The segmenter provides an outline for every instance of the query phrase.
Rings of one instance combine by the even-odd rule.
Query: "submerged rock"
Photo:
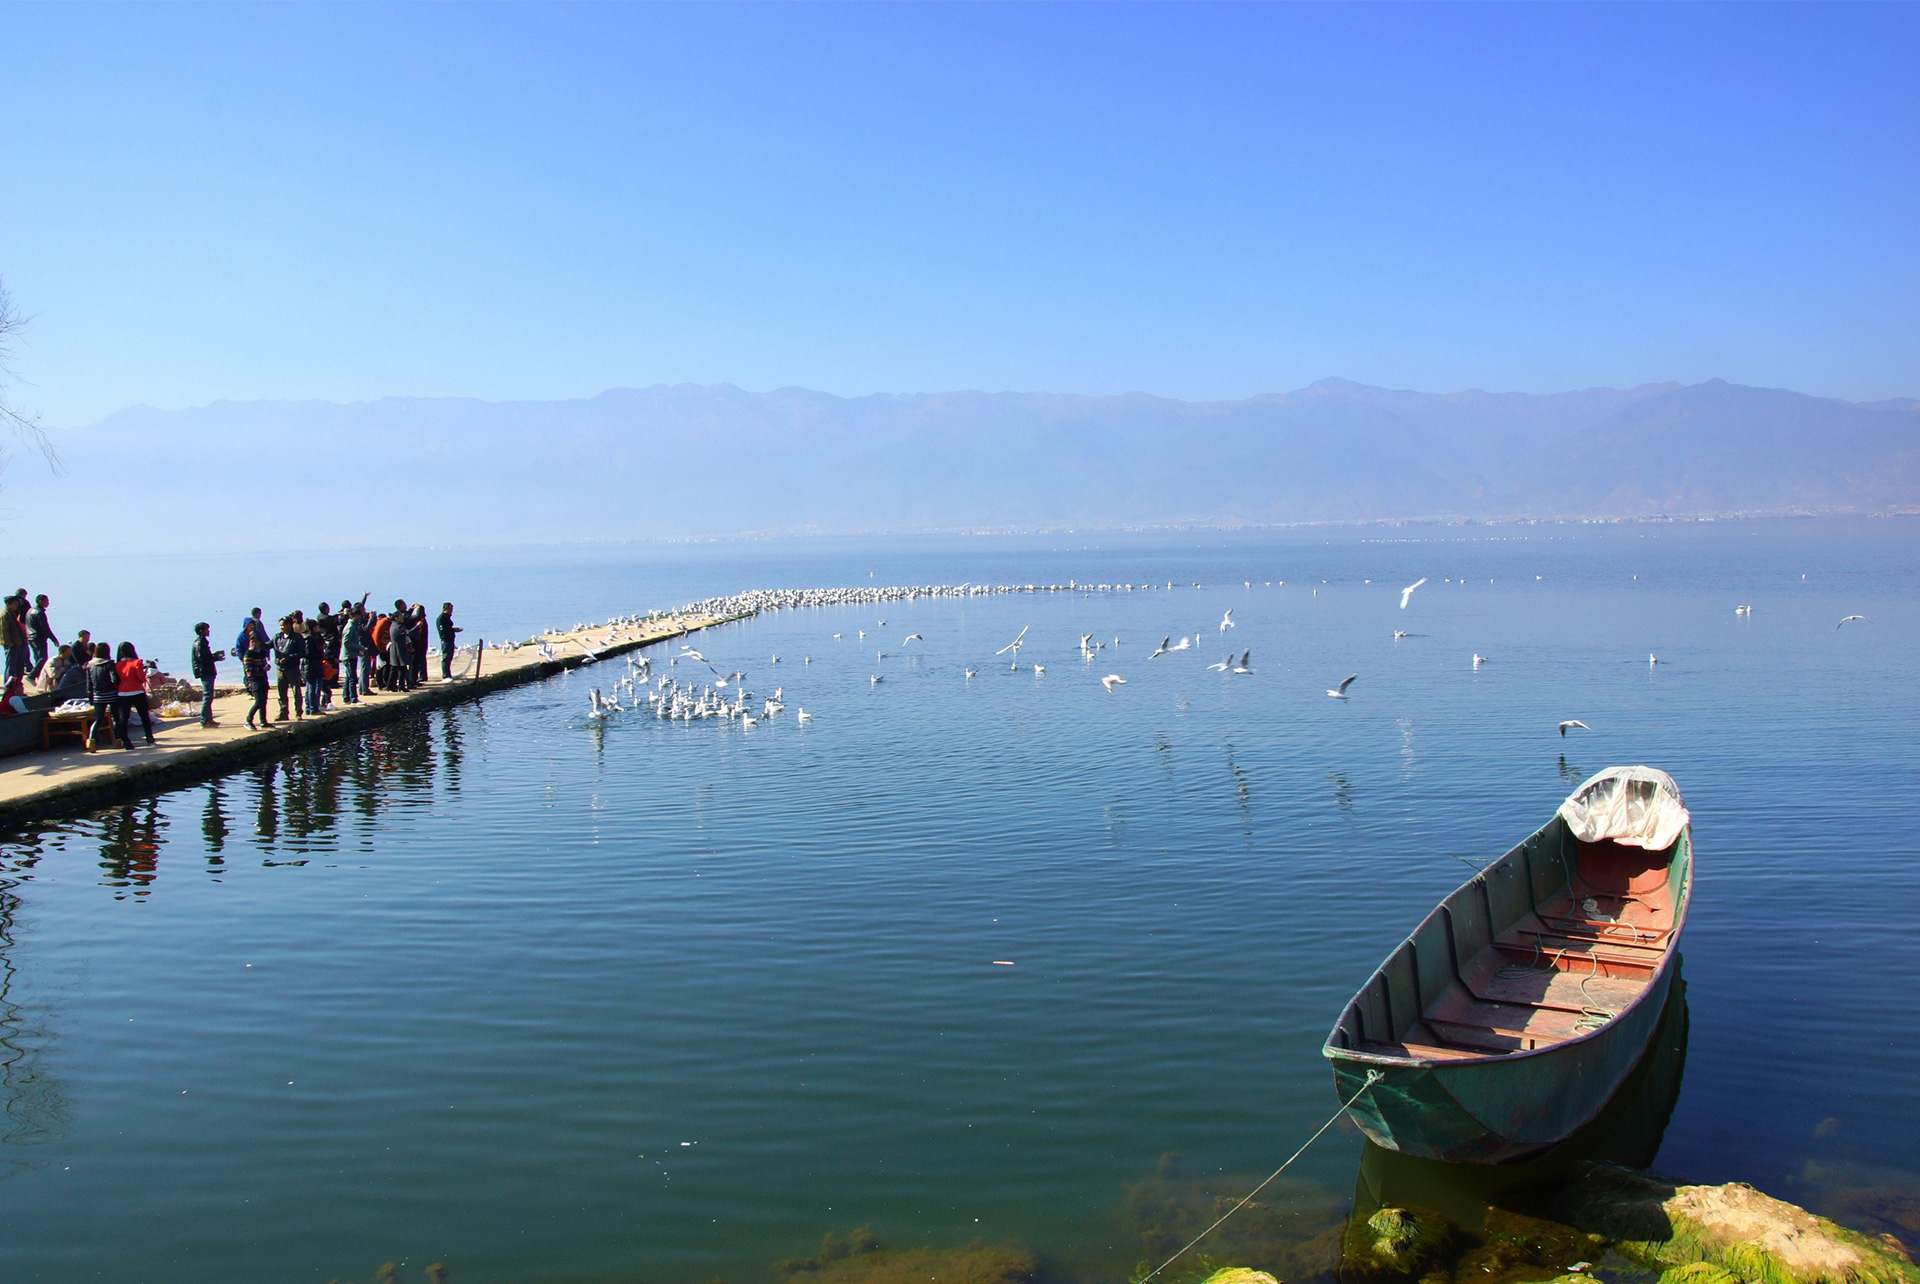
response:
[[[1920,1284],[1920,1272],[1887,1242],[1849,1230],[1739,1182],[1718,1186],[1681,1186],[1611,1164],[1580,1164],[1556,1201],[1555,1214],[1574,1227],[1606,1237],[1623,1256],[1663,1272],[1661,1284],[1730,1284],[1735,1280],[1761,1284]]]
[[[1244,1267],[1233,1267],[1218,1269],[1204,1279],[1201,1284],[1280,1284],[1276,1277],[1266,1272]]]
[[[1426,1209],[1383,1207],[1362,1221],[1357,1218],[1349,1224],[1341,1262],[1341,1275],[1357,1277],[1419,1278],[1447,1265],[1459,1247],[1460,1232],[1447,1218]]]

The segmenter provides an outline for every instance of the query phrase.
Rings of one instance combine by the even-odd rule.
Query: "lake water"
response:
[[[1321,1039],[1358,983],[1466,870],[1452,855],[1494,856],[1546,820],[1577,779],[1612,763],[1652,763],[1675,775],[1693,811],[1699,881],[1683,948],[1691,1016],[1682,1086],[1656,1162],[1690,1180],[1736,1180],[1871,1223],[1874,1191],[1920,1188],[1920,1021],[1915,726],[1920,714],[1920,524],[1893,520],[808,542],[319,558],[41,563],[18,570],[66,622],[184,652],[185,624],[361,591],[456,600],[472,635],[504,636],[751,587],[1103,580],[1203,585],[1108,595],[1023,595],[779,613],[709,631],[697,645],[763,695],[782,686],[789,712],[763,725],[586,719],[588,673],[556,679],[6,841],[0,979],[0,1276],[10,1280],[366,1280],[386,1260],[410,1277],[437,1260],[458,1280],[774,1280],[774,1264],[860,1225],[895,1245],[1024,1244],[1059,1278],[1119,1281],[1169,1237],[1141,1192],[1245,1190],[1334,1110]],[[1350,1127],[1327,1134],[1265,1201],[1319,1230],[1353,1199],[1362,1145]],[[1204,665],[1246,647],[1256,674],[1224,677]],[[1202,634],[1199,649],[1148,660],[1162,635]],[[993,653],[1027,627],[1018,673]],[[1085,632],[1110,644],[1089,664],[1076,651]],[[1323,692],[1357,670],[1350,702]]]

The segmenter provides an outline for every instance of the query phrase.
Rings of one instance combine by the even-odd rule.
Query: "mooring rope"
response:
[[[1194,1247],[1247,1204],[1262,1190],[1276,1179],[1339,1119],[1367,1089],[1384,1077],[1379,1070],[1369,1070],[1365,1082],[1277,1169],[1223,1215],[1159,1266],[1133,1283],[1146,1284]]]

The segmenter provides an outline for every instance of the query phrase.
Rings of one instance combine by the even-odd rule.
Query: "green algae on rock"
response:
[[[1663,1272],[1661,1284],[1726,1284],[1717,1276],[1690,1267],[1707,1266],[1748,1284],[1920,1284],[1920,1273],[1893,1244],[1856,1232],[1740,1183],[1717,1186],[1675,1186],[1650,1175],[1609,1164],[1580,1164],[1556,1200],[1553,1211],[1570,1225],[1604,1237],[1625,1257]]]
[[[1201,1284],[1282,1284],[1272,1274],[1244,1267],[1231,1267],[1216,1270],[1204,1280]]]

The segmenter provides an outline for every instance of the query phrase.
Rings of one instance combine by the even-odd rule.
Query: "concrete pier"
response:
[[[0,835],[31,822],[80,813],[134,797],[202,780],[423,711],[475,699],[494,691],[543,679],[586,663],[588,647],[603,660],[737,618],[733,615],[682,614],[624,628],[622,641],[603,646],[605,626],[545,637],[557,654],[548,661],[534,645],[508,650],[489,644],[478,655],[478,674],[442,681],[437,678],[407,693],[364,693],[356,706],[338,704],[325,713],[273,724],[267,730],[248,730],[244,719],[252,700],[242,692],[216,695],[214,728],[201,726],[197,705],[189,718],[156,719],[157,745],[147,748],[137,722],[131,730],[135,749],[107,748],[89,754],[78,744],[0,758]],[[230,659],[222,664],[222,679],[238,677],[239,665]],[[278,713],[278,692],[268,697],[269,713]],[[430,658],[429,673],[438,672],[438,654]]]

